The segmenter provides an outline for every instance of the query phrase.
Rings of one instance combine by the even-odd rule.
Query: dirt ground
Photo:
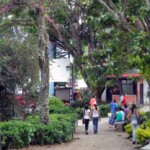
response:
[[[93,134],[92,126],[92,122],[90,122],[90,128],[89,135],[85,135],[84,130],[84,124],[83,126],[80,119],[78,122],[78,126],[74,135],[74,140],[68,143],[59,144],[55,145],[37,146],[30,146],[29,148],[19,149],[22,150],[138,150],[140,149],[140,145],[134,144],[136,145],[132,144],[131,138],[130,140],[125,132],[117,131],[116,130],[114,127],[110,128],[109,129],[108,122],[108,118],[103,118],[99,123],[99,130],[98,134]]]

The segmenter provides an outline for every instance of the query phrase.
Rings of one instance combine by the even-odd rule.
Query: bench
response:
[[[122,130],[120,131],[124,132],[124,126],[126,125],[125,121],[120,121],[122,122],[114,122],[114,124],[117,130]]]

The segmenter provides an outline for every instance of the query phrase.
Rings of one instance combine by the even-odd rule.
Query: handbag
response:
[[[140,125],[144,122],[144,118],[143,120],[139,115],[136,115],[137,120],[137,124]]]

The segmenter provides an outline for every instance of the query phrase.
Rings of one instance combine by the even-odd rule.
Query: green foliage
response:
[[[17,121],[9,121],[11,122],[6,122],[0,123],[0,125],[2,132],[2,146],[4,147],[15,148],[24,147],[29,146],[27,145],[31,142],[31,138],[35,135],[34,134],[35,129],[32,124],[28,122],[27,124],[27,122]]]
[[[72,108],[79,108],[77,107],[82,108],[86,105],[89,105],[89,100],[77,100],[73,102],[71,102],[69,106]]]
[[[101,117],[108,117],[108,113],[110,112],[110,106],[108,105],[99,105],[100,113]]]
[[[58,98],[54,96],[50,96],[52,97],[49,97],[48,103],[49,109],[50,107],[53,108],[51,107],[58,108],[62,108],[64,105],[64,103]]]
[[[146,119],[150,119],[150,111],[146,111],[148,112],[145,112],[144,116],[146,116]]]
[[[128,135],[129,133],[130,138],[132,135],[132,128],[131,124],[127,124],[125,127],[125,130]]]
[[[45,125],[41,123],[40,122],[39,117],[37,116],[31,118],[31,116],[26,122],[20,121],[12,121],[0,123],[0,127],[2,132],[2,147],[7,149],[27,147],[30,144],[36,145],[39,144],[49,144],[66,142],[71,140],[72,138],[73,133],[75,129],[75,124],[77,117],[75,114],[58,115],[54,114],[56,115],[51,115],[51,124]]]
[[[78,107],[73,111],[77,114],[78,118],[79,119],[83,118],[83,108]]]
[[[146,112],[146,116],[149,116],[147,118],[148,120],[141,125],[140,128],[137,129],[136,136],[137,139],[140,144],[144,145],[146,140],[150,139],[150,125],[149,112]]]
[[[50,97],[49,98],[48,104],[49,110],[49,112],[50,114],[55,113],[64,114],[73,112],[72,111],[72,109],[67,106],[65,106],[63,102],[58,98],[54,96]]]

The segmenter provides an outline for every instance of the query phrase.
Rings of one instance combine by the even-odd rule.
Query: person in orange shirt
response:
[[[90,101],[91,110],[94,106],[94,104],[97,104],[96,96],[94,96]]]

